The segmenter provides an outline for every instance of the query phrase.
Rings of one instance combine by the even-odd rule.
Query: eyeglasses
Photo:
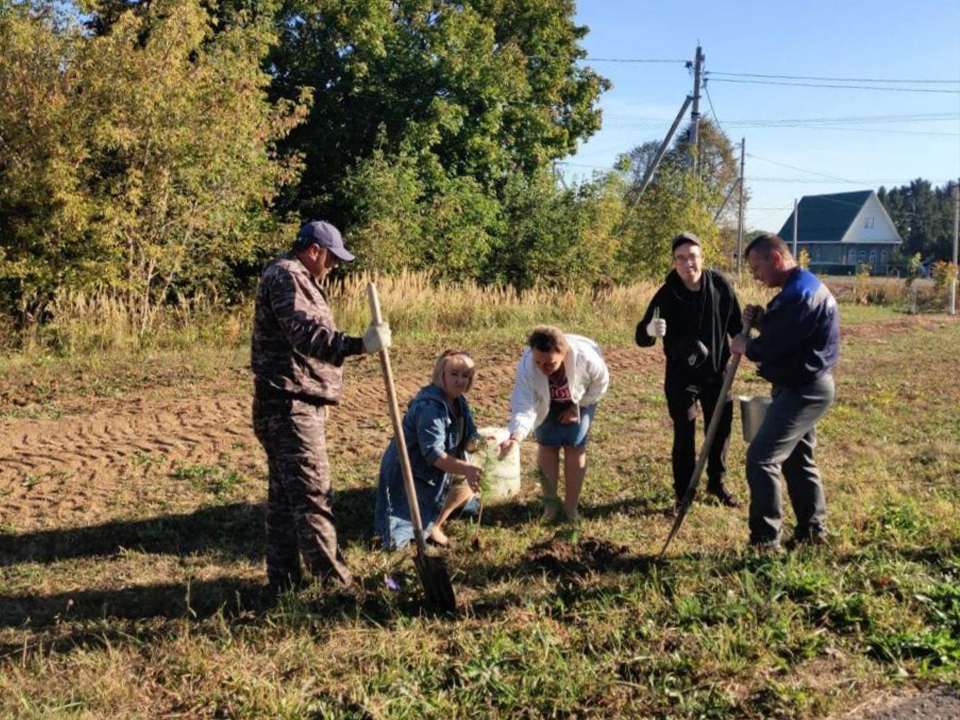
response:
[[[689,262],[696,262],[704,257],[700,254],[691,254],[689,255],[681,254],[674,256],[674,261],[681,264]]]
[[[472,358],[471,357],[468,352],[460,350],[445,350],[442,354],[442,358],[448,358],[458,356],[464,356],[468,358]]]

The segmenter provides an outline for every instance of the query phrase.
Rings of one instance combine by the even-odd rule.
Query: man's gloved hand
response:
[[[389,325],[385,322],[378,324],[372,323],[369,325],[362,338],[363,345],[365,353],[377,353],[390,347],[392,343],[392,334]]]
[[[759,305],[746,305],[743,310],[742,315],[742,322],[744,326],[757,327],[760,323],[764,315],[764,308]]]
[[[665,319],[655,317],[646,325],[645,330],[648,336],[655,338],[662,338],[666,335],[667,329],[667,324]]]

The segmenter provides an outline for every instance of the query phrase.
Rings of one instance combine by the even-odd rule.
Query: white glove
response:
[[[385,322],[379,324],[371,323],[368,327],[362,338],[364,351],[368,353],[377,353],[390,347],[392,343],[392,334],[389,325]]]
[[[648,336],[655,338],[662,338],[666,335],[667,329],[667,324],[665,319],[655,317],[646,325],[645,330]]]

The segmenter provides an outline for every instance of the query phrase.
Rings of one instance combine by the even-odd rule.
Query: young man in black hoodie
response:
[[[695,432],[698,400],[703,409],[705,429],[717,409],[724,374],[730,355],[729,338],[742,330],[741,310],[732,285],[720,272],[704,270],[701,242],[694,234],[684,233],[673,239],[671,250],[673,269],[655,295],[636,329],[636,344],[642,347],[654,346],[657,338],[662,338],[666,358],[665,393],[674,431],[672,454],[673,482],[677,508],[685,494],[696,464]],[[732,423],[733,409],[732,396],[722,399],[720,424],[709,455],[707,469],[707,491],[728,507],[738,507],[738,501],[724,486],[725,463]]]

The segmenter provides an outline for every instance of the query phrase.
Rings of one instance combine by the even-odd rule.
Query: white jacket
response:
[[[508,427],[510,434],[521,441],[547,418],[550,406],[549,382],[547,376],[537,369],[533,361],[532,350],[528,348],[518,364],[515,384],[511,397],[511,415]],[[570,350],[564,360],[572,401],[581,407],[589,406],[597,402],[608,389],[609,374],[600,349],[591,339],[577,335],[565,334]]]

